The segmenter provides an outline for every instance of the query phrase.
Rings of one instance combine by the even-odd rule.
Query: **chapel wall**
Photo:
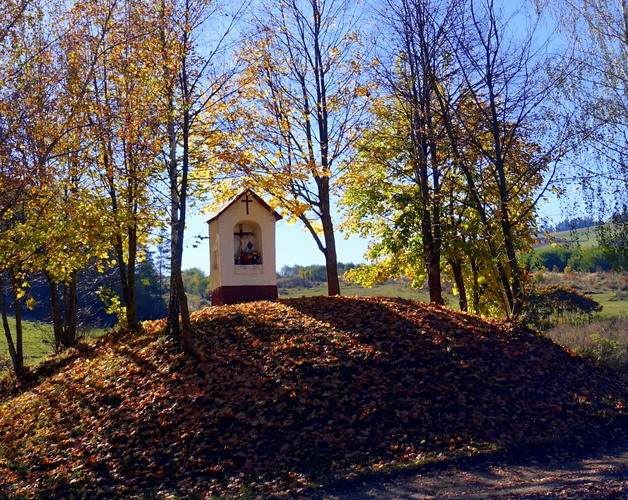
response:
[[[255,200],[247,204],[238,199],[209,223],[210,241],[210,277],[212,290],[221,287],[231,287],[236,286],[247,287],[276,286],[275,237],[275,227],[276,219],[274,214]],[[236,263],[237,244],[238,238],[233,235],[239,232],[241,224],[243,233],[255,232],[256,251],[261,255],[260,263]]]

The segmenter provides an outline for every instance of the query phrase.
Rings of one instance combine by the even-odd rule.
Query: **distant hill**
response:
[[[627,428],[628,389],[609,373],[568,352],[541,335],[516,324],[493,321],[405,299],[314,297],[206,308],[192,315],[198,356],[186,358],[162,340],[163,321],[146,323],[143,335],[110,334],[85,352],[77,352],[64,368],[19,395],[5,400],[0,413],[0,497],[81,498],[247,496],[252,497],[291,493],[302,496],[309,483],[384,468],[535,445],[547,447],[566,441],[584,446]]]
[[[581,228],[570,230],[566,230],[549,233],[551,240],[545,240],[543,235],[539,235],[539,244],[535,247],[540,247],[547,246],[553,243],[556,244],[580,245],[581,248],[586,248],[593,247],[598,245],[595,229],[598,226],[590,226],[592,227]]]

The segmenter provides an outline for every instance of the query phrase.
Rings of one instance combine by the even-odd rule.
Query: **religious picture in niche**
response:
[[[234,233],[235,265],[254,265],[263,263],[258,247],[256,235],[256,227],[252,224],[241,223],[236,226]]]

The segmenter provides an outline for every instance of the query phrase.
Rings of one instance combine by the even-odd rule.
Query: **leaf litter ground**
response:
[[[34,388],[6,401],[0,408],[0,491],[10,497],[44,496],[143,497],[301,494],[317,483],[371,471],[533,445],[544,446],[566,441],[584,446],[615,433],[626,422],[628,389],[613,375],[572,354],[537,333],[517,324],[486,320],[444,308],[403,299],[316,297],[205,308],[193,315],[198,358],[184,357],[162,340],[163,321],[146,323],[144,335],[111,335]]]

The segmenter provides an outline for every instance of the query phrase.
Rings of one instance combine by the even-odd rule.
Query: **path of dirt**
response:
[[[539,456],[532,458],[513,457],[500,459],[482,459],[459,463],[435,466],[345,482],[326,488],[310,498],[330,500],[387,499],[429,499],[452,498],[477,499],[575,498],[582,499],[598,498],[611,499],[628,499],[628,442],[623,442],[603,452],[553,457]]]

